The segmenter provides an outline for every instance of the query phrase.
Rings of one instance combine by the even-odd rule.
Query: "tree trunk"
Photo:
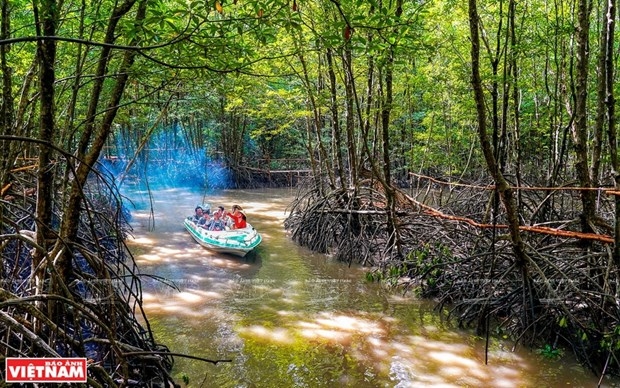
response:
[[[507,219],[516,266],[520,270],[522,279],[524,313],[522,326],[535,331],[535,308],[537,303],[527,265],[529,261],[519,229],[519,219],[512,190],[501,172],[494,155],[492,146],[488,137],[484,94],[480,72],[480,53],[479,22],[476,0],[469,0],[469,17],[471,40],[472,85],[476,106],[479,138],[486,163],[489,171],[495,182],[496,187],[505,210]]]
[[[582,232],[593,232],[591,222],[594,217],[596,212],[595,203],[595,192],[586,188],[592,188],[592,182],[588,165],[588,150],[587,101],[588,55],[589,16],[590,12],[588,0],[578,0],[577,8],[576,45],[576,69],[574,90],[575,114],[575,119],[572,128],[573,139],[576,157],[575,170],[580,186],[586,189],[581,191],[582,211]]]
[[[47,246],[46,239],[53,236],[51,229],[53,207],[53,184],[54,172],[52,160],[53,151],[52,147],[55,131],[55,105],[54,101],[55,93],[54,85],[55,81],[56,42],[54,40],[40,39],[37,45],[37,57],[39,69],[40,112],[39,131],[38,139],[45,142],[39,145],[37,198],[36,209],[37,243],[43,247]],[[57,11],[58,5],[55,0],[46,0],[39,3],[40,7],[34,7],[38,36],[55,36],[58,17]],[[36,251],[32,265],[33,269],[38,267],[42,259],[41,252]],[[40,281],[39,276],[34,276],[35,282]]]
[[[332,135],[334,143],[332,152],[337,170],[338,177],[341,183],[345,182],[344,171],[345,171],[342,154],[342,140],[339,115],[337,93],[337,87],[336,75],[334,69],[332,49],[327,48],[326,57],[327,61],[329,82],[330,98],[331,123],[332,127]]]
[[[349,173],[348,178],[348,182],[343,182],[343,187],[355,187],[358,179],[358,173],[357,169],[358,165],[357,150],[355,138],[355,128],[354,109],[355,105],[354,84],[355,80],[352,67],[352,50],[350,40],[346,40],[342,54],[345,77],[345,128],[347,140],[348,169]]]
[[[0,70],[2,73],[2,95],[0,103],[0,127],[5,135],[13,135],[13,129],[14,109],[12,91],[12,70],[7,61],[7,56],[10,46],[8,45],[0,45]],[[9,141],[0,141],[0,153],[6,157],[0,158],[0,190],[8,183],[8,177],[9,171],[13,165],[14,161],[11,156],[13,147],[13,142]],[[7,0],[0,0],[0,40],[7,40],[10,36],[10,8]]]
[[[510,41],[509,75],[512,82],[512,98],[514,114],[513,121],[514,125],[513,132],[513,149],[515,174],[517,187],[522,187],[521,166],[522,160],[520,140],[520,106],[519,81],[518,77],[519,71],[517,60],[519,49],[516,34],[516,0],[510,0],[509,5],[509,19]],[[517,189],[517,209],[521,209],[523,203],[521,199],[521,192]],[[508,96],[505,97],[508,101]]]
[[[388,242],[388,247],[394,247],[397,252],[397,256],[401,257],[401,245],[398,230],[398,224],[396,214],[395,190],[392,186],[391,158],[390,157],[391,148],[390,143],[390,119],[393,102],[393,77],[394,55],[394,47],[392,44],[388,50],[388,57],[384,72],[385,88],[384,87],[385,94],[382,103],[381,118],[382,126],[382,141],[383,147],[382,151],[384,180],[383,182],[387,203],[387,225],[390,238]],[[399,19],[402,14],[402,0],[397,0],[395,14],[396,19]],[[395,35],[398,32],[394,31]]]
[[[601,59],[599,62],[601,66],[599,85],[599,91],[603,90],[603,93],[599,93],[599,97],[603,97],[604,107],[600,106],[601,110],[605,109],[604,115],[606,115],[607,121],[607,130],[610,154],[610,159],[613,177],[616,191],[620,191],[620,167],[618,157],[618,148],[615,109],[614,80],[614,54],[615,34],[614,34],[616,14],[616,0],[608,0],[604,20],[602,31],[601,48]],[[614,245],[612,255],[616,273],[616,282],[620,277],[620,230],[620,196],[615,196],[615,208]]]
[[[98,110],[105,80],[107,79],[106,75],[111,57],[111,45],[115,42],[117,35],[116,29],[118,24],[122,17],[128,13],[137,0],[127,0],[116,7],[115,7],[109,19],[104,40],[108,45],[103,47],[97,65],[96,75],[95,75],[91,92],[91,96],[84,126],[84,130],[80,139],[77,152],[78,159],[83,158],[86,154],[96,126],[96,119],[98,116]]]
[[[59,255],[57,262],[58,271],[61,277],[60,281],[65,283],[69,281],[72,271],[71,261],[72,257],[71,253],[66,251],[62,253],[66,245],[70,246],[76,239],[80,222],[81,206],[83,199],[83,188],[94,165],[99,157],[112,128],[112,124],[120,106],[120,102],[128,80],[130,68],[133,64],[136,55],[136,51],[125,51],[107,107],[106,111],[96,133],[93,131],[94,115],[91,119],[91,130],[84,134],[80,142],[80,153],[83,157],[76,170],[74,179],[72,183],[70,196],[64,210],[64,215],[59,233],[60,237],[53,250],[53,257]],[[130,10],[134,1],[124,3],[120,8],[115,9],[107,32],[114,36],[112,26],[116,26],[119,18]],[[135,17],[137,22],[144,19],[146,11],[146,0],[141,0]],[[108,56],[103,49],[99,65],[99,70],[105,73],[107,66],[101,66],[109,61]],[[93,134],[95,135],[89,149],[85,148],[88,144],[84,138],[90,139]],[[91,100],[91,110],[98,105],[98,101]],[[136,45],[137,41],[132,41],[131,45]]]
[[[309,78],[307,65],[303,54],[299,48],[300,52],[298,57],[302,66],[302,80],[306,86],[306,89],[310,104],[313,114],[313,118],[310,122],[310,126],[316,138],[316,142],[318,147],[319,163],[319,170],[321,171],[321,175],[326,172],[329,178],[329,182],[332,189],[335,187],[335,181],[332,169],[329,165],[329,161],[321,135],[321,123],[319,107],[317,106],[312,85]]]
[[[607,6],[603,11],[598,62],[597,102],[596,111],[595,122],[593,130],[591,166],[590,173],[590,178],[594,187],[600,186],[599,177],[601,162],[601,157],[608,105],[607,105],[609,96],[608,83],[613,81],[607,79],[613,78],[613,51],[609,51],[610,49],[609,44],[613,45],[614,25],[615,0],[607,0]]]

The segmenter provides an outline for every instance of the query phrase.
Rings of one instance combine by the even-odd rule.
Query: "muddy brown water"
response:
[[[127,194],[133,203],[133,236],[128,243],[143,274],[164,278],[176,284],[176,290],[148,277],[143,277],[144,307],[157,341],[168,346],[171,351],[216,360],[232,360],[215,365],[177,356],[172,374],[179,383],[189,382],[189,387],[258,387],[262,388],[323,387],[595,387],[600,379],[579,366],[569,354],[558,360],[547,360],[535,351],[518,347],[513,352],[511,343],[501,338],[492,338],[485,366],[485,341],[470,331],[460,330],[432,309],[432,303],[395,292],[365,280],[363,268],[351,267],[297,246],[282,228],[287,208],[295,193],[288,189],[233,190],[207,196],[197,191],[174,188],[147,192],[134,191]],[[245,208],[249,221],[262,235],[263,241],[257,250],[245,258],[213,253],[199,246],[184,229],[182,221],[202,201],[229,208],[236,202]],[[603,386],[620,386],[619,380],[604,378]]]

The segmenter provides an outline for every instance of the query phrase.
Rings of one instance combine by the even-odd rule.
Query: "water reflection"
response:
[[[206,198],[200,193],[180,190],[156,191],[152,198],[143,193],[133,193],[132,198],[140,209],[134,219],[135,238],[130,244],[142,272],[165,278],[175,283],[177,290],[146,276],[143,283],[145,307],[158,341],[169,346],[172,351],[212,359],[231,359],[233,362],[214,365],[177,357],[174,373],[180,383],[183,375],[189,378],[190,386],[217,387],[327,387],[344,386],[367,387],[453,387],[596,386],[598,379],[582,369],[568,357],[559,362],[548,361],[527,350],[509,351],[509,346],[494,338],[489,351],[489,365],[484,364],[484,342],[470,333],[451,327],[428,303],[388,292],[377,285],[365,283],[362,269],[333,262],[321,255],[316,255],[292,243],[281,227],[293,192],[286,190],[231,191]],[[263,236],[263,243],[254,253],[245,258],[215,254],[199,246],[183,228],[182,219],[193,211],[195,204],[204,202],[230,207],[233,203],[242,204],[251,222]],[[153,203],[155,220],[149,214],[147,203]],[[608,379],[607,386],[614,386],[615,382]]]

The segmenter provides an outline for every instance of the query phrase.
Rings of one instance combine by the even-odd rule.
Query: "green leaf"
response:
[[[563,316],[560,320],[559,322],[559,326],[563,328],[567,327],[567,321],[566,317]]]

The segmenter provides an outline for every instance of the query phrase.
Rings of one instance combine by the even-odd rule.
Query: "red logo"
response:
[[[87,381],[87,365],[86,358],[6,358],[5,363],[6,369],[5,377],[6,382],[11,383],[46,382],[62,383],[81,382],[83,383]]]

